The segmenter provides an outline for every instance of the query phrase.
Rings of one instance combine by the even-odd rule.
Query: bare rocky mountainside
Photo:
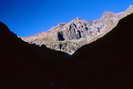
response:
[[[116,27],[119,21],[123,18],[132,13],[133,13],[133,6],[129,6],[125,11],[119,13],[107,12],[103,13],[102,17],[94,21],[91,21],[83,20],[79,18],[78,17],[69,22],[64,24],[60,24],[48,30],[48,32],[41,32],[35,35],[27,37],[21,38],[25,41],[31,44],[43,45],[47,46],[47,47],[55,50],[62,51],[67,53],[72,54],[81,47],[94,41],[102,37],[109,32],[115,27]]]

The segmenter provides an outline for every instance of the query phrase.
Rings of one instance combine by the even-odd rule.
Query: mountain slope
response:
[[[52,80],[51,78],[56,75],[56,72],[54,72],[58,66],[55,65],[58,64],[62,63],[64,61],[63,59],[66,59],[63,57],[67,55],[68,54],[61,52],[52,50],[47,48],[48,47],[42,46],[40,47],[34,44],[31,45],[17,37],[15,34],[10,31],[6,25],[0,22],[0,76],[0,89],[24,89],[28,88],[33,89],[50,88],[50,83]],[[53,72],[53,74],[50,73]],[[61,60],[62,58],[62,61]]]
[[[83,46],[83,45],[88,44],[102,37],[109,32],[118,24],[119,20],[132,13],[133,13],[133,6],[129,6],[129,8],[123,12],[117,13],[107,12],[103,13],[102,17],[101,18],[94,21],[81,20],[80,18],[76,18],[73,20],[65,24],[59,24],[59,25],[52,28],[47,32],[43,32],[39,33],[36,35],[31,36],[23,38],[22,39],[27,42],[32,43],[34,43],[38,45],[45,45],[49,48],[65,52],[71,54],[72,54],[78,49]]]
[[[78,62],[78,65],[71,70],[71,73],[74,75],[69,79],[73,78],[77,79],[77,82],[74,87],[77,87],[76,85],[77,84],[80,82],[80,85],[78,87],[83,87],[86,89],[132,89],[133,87],[132,87],[133,73],[133,57],[132,53],[133,47],[133,34],[132,36],[133,30],[133,24],[132,26],[133,20],[133,14],[131,15],[130,15],[121,20],[120,21],[118,25],[110,32],[106,35],[98,40],[82,47],[77,51],[74,54],[72,58],[73,59]],[[79,68],[78,72],[77,70],[76,72],[76,68]],[[79,76],[81,78],[78,80]],[[76,77],[74,76],[75,74],[76,76]]]

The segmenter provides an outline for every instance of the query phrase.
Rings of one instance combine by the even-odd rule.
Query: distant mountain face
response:
[[[103,13],[102,17],[101,18],[94,21],[81,20],[80,18],[76,18],[73,20],[69,22],[64,24],[60,24],[48,30],[48,32],[41,32],[35,35],[23,38],[22,39],[27,42],[32,43],[30,44],[34,43],[41,46],[41,45],[45,45],[49,48],[62,51],[67,53],[72,54],[78,49],[84,45],[88,44],[102,37],[107,33],[109,32],[118,24],[119,20],[132,13],[133,11],[133,6],[129,6],[129,8],[123,12],[117,13],[107,12]]]

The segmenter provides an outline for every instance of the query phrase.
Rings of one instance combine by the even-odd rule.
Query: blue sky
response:
[[[0,21],[2,21],[7,24],[9,28],[19,36],[29,36],[39,32],[46,31],[51,27],[63,22],[67,22],[75,18],[75,17],[79,17],[82,19],[90,20],[94,20],[100,17],[104,11],[108,11],[119,12],[125,10],[129,5],[133,4],[133,0],[0,0]]]

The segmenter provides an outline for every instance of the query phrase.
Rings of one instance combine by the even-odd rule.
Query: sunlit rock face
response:
[[[120,20],[121,19],[130,14],[133,12],[133,6],[129,6],[129,8],[122,12],[118,13],[108,12],[104,12],[102,16],[99,19],[92,21],[83,20],[79,18],[78,17],[67,23],[62,23],[55,26],[48,30],[48,32],[41,32],[35,35],[23,38],[22,38],[23,40],[32,44],[34,43],[41,46],[41,45],[45,45],[50,48],[53,49],[62,51],[67,53],[72,54],[78,49],[84,45],[88,44],[102,37],[107,33],[111,31],[118,23]]]

